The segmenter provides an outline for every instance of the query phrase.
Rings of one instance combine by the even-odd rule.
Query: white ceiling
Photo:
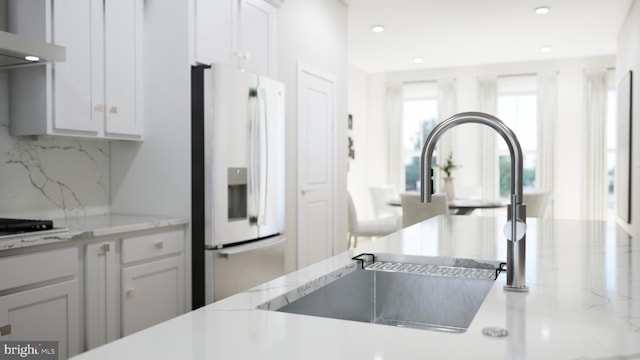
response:
[[[527,61],[615,54],[617,37],[632,0],[344,0],[348,7],[348,44],[350,64],[367,73]],[[547,15],[537,15],[533,10],[541,5],[549,6],[551,10]],[[371,25],[385,25],[385,31],[381,33],[372,33]],[[554,49],[549,54],[539,51],[542,46],[550,46]],[[421,64],[413,64],[413,57],[423,57],[425,61]]]

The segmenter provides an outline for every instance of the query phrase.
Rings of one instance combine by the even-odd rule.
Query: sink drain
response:
[[[497,327],[487,327],[482,329],[482,333],[486,336],[493,337],[504,337],[508,336],[508,331],[505,329]]]

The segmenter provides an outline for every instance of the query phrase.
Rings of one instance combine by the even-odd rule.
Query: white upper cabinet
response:
[[[234,56],[237,41],[234,38],[238,32],[234,31],[234,26],[237,22],[237,0],[195,0],[195,17],[196,21],[195,42],[195,61],[202,64],[222,63],[223,64],[236,64],[235,54]]]
[[[53,64],[25,67],[10,70],[11,131],[12,135],[60,135],[114,139],[141,140],[143,135],[143,91],[142,87],[143,21],[143,0],[56,0],[33,2],[14,0],[9,2],[10,26],[12,31],[19,32],[25,23],[42,22],[42,18],[35,18],[34,14],[44,14],[45,26],[41,26],[40,38],[66,47],[66,61]]]
[[[207,64],[216,63],[233,65],[251,72],[277,78],[278,2],[268,2],[264,0],[196,0],[195,14],[196,22],[196,48],[195,52],[196,62]]]
[[[143,71],[142,67],[143,43],[143,0],[106,0],[105,5],[105,38],[104,49],[105,53],[106,93],[104,101],[105,107],[105,131],[108,137],[117,137],[121,135],[132,135],[142,137],[143,133]]]
[[[277,15],[277,9],[263,0],[244,0],[240,2],[240,14],[238,55],[240,67],[252,72],[277,78],[277,24],[278,20]]]

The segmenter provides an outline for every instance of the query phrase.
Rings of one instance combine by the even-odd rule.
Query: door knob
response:
[[[312,189],[307,187],[302,187],[301,190],[301,194],[304,195],[307,193],[312,191]]]

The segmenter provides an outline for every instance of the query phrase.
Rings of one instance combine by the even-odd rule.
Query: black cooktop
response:
[[[53,229],[53,221],[49,220],[42,220],[18,219],[0,218],[0,235],[7,235],[38,231],[49,230]]]

